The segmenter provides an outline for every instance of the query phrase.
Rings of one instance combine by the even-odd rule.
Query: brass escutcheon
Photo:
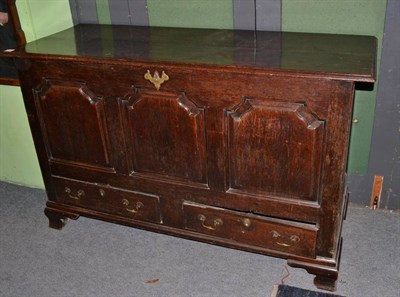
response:
[[[150,70],[147,70],[147,71],[144,76],[145,79],[150,81],[155,87],[158,91],[160,88],[162,83],[169,80],[169,76],[163,71],[162,70],[161,77],[156,69],[153,76],[151,75]]]

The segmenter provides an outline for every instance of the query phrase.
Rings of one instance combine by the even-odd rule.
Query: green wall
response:
[[[233,4],[232,0],[179,0],[171,0],[167,1],[163,0],[147,0],[148,8],[149,22],[150,26],[186,27],[203,28],[233,29]]]
[[[286,31],[319,32],[373,35],[379,38],[379,51],[383,35],[386,0],[282,0],[282,29]],[[36,187],[43,187],[42,181],[23,105],[22,97],[18,87],[0,86],[0,180],[4,180]],[[232,0],[148,0],[149,25],[156,26],[201,27],[216,28],[233,28],[233,9]],[[28,41],[42,37],[72,26],[72,20],[68,0],[18,0],[17,4],[22,25]],[[365,173],[367,169],[375,105],[376,90],[373,92],[357,91],[354,118],[360,120],[358,124],[353,125],[349,163],[349,173]],[[110,15],[106,4],[108,0],[96,0],[99,20],[103,23],[110,23]]]
[[[282,30],[287,31],[310,32],[370,35],[378,37],[378,70],[380,65],[381,49],[385,20],[386,0],[282,0]],[[357,91],[356,94],[353,118],[358,120],[358,123],[352,125],[351,141],[348,165],[348,172],[362,174],[367,172],[376,100],[376,89],[377,83],[373,91]]]
[[[30,131],[21,93],[19,87],[0,85],[0,180],[42,188],[44,187]],[[16,1],[21,23],[23,28],[28,42],[59,31],[72,26],[72,19],[68,0],[20,0]]]
[[[3,180],[21,184],[25,184],[36,187],[43,187],[43,183],[40,172],[27,119],[21,95],[20,89],[16,87],[6,86],[0,86],[0,179]]]

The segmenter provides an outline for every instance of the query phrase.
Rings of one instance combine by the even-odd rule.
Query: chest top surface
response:
[[[174,28],[103,25],[85,25],[81,24],[50,36],[29,43],[25,46],[18,49],[13,55],[20,58],[45,59],[65,59],[92,62],[119,62],[169,64],[190,66],[194,67],[248,69],[270,72],[282,72],[325,77],[352,81],[375,82],[376,37],[366,36],[281,32],[230,30]]]

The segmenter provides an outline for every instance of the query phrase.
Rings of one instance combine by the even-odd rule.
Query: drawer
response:
[[[105,212],[117,215],[136,220],[141,220],[156,223],[162,223],[162,218],[160,208],[160,203],[159,196],[151,194],[140,192],[117,189],[112,187],[103,187],[98,190],[101,191],[101,197],[98,202],[98,209]]]
[[[185,229],[201,233],[231,240],[236,242],[278,251],[295,255],[315,258],[316,254],[316,249],[317,227],[312,225],[269,218],[203,205],[191,202],[183,202],[183,208]]]
[[[136,220],[140,220],[158,223],[162,223],[162,219],[160,207],[159,197],[156,195],[133,191],[130,191],[99,184],[82,182],[63,178],[53,177],[53,182],[55,186],[56,190],[57,201],[61,203],[72,205],[107,213],[117,215]]]
[[[71,205],[78,206],[91,209],[96,209],[97,203],[97,199],[99,195],[99,190],[92,185],[88,183],[79,182],[74,180],[55,177],[53,177],[52,180],[56,193],[56,200],[61,203]]]

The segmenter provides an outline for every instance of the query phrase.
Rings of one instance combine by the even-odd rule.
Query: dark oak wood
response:
[[[135,89],[135,93],[126,100],[121,101],[121,112],[125,137],[125,143],[129,152],[130,170],[132,175],[143,174],[148,177],[157,176],[168,178],[181,179],[206,184],[206,137],[204,123],[204,109],[198,107],[183,93],[154,91],[156,90]]]
[[[110,167],[109,146],[109,138],[105,122],[104,107],[104,102],[89,90],[84,83],[80,82],[49,80],[44,80],[42,84],[34,90],[35,102],[37,108],[41,116],[40,122],[42,129],[46,131],[45,138],[45,144],[51,162],[73,162],[101,169]],[[46,127],[53,127],[47,130]]]
[[[306,107],[303,103],[279,102],[275,100],[255,99],[246,98],[243,102],[232,111],[227,112],[226,132],[229,158],[229,185],[229,191],[281,195],[295,199],[300,199],[316,201],[318,188],[313,186],[319,184],[321,167],[321,152],[323,145],[324,122],[317,119]]]
[[[46,211],[51,227],[61,228],[66,218],[76,218],[80,215],[149,230],[288,259],[288,265],[303,268],[316,275],[315,284],[321,288],[334,290],[338,275],[341,246],[341,230],[348,199],[345,183],[345,171],[355,82],[375,82],[375,41],[374,37],[293,33],[137,27],[90,25],[78,26],[31,43],[9,55],[19,59],[19,75],[26,108],[48,195]]]
[[[285,221],[271,218],[267,218],[250,214],[228,210],[190,202],[183,202],[184,224],[185,229],[220,237],[228,239],[235,242],[241,242],[249,244],[296,255],[315,258],[316,236],[318,231],[317,226],[300,223],[289,223]]]
[[[48,217],[49,221],[49,227],[60,230],[65,226],[69,219],[71,219],[75,220],[79,218],[79,215],[72,213],[55,209],[53,209],[50,207],[46,207],[44,211],[45,215]]]

